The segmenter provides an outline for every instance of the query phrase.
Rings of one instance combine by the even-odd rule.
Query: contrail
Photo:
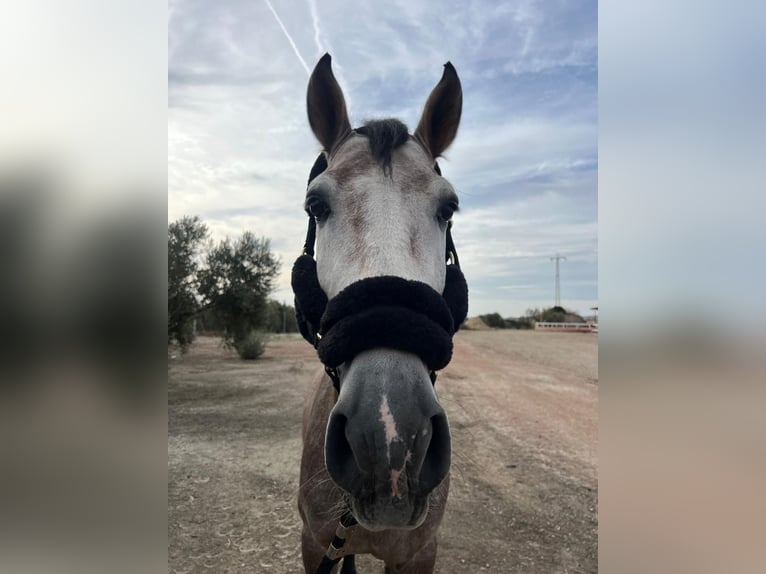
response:
[[[314,38],[319,54],[325,53],[323,52],[327,51],[323,49],[320,39],[320,27],[319,20],[316,3],[316,0],[308,0],[314,31]]]
[[[290,44],[295,54],[306,71],[306,72],[309,77],[311,73],[310,69],[302,57],[295,43],[291,37],[277,13],[269,0],[264,0],[264,1],[274,16]]]

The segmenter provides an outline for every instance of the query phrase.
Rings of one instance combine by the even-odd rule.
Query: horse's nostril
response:
[[[420,479],[420,488],[423,493],[429,492],[436,488],[444,479],[449,471],[451,459],[451,441],[449,427],[446,414],[442,413],[431,417],[432,432],[431,439],[421,468]]]
[[[327,429],[325,447],[325,457],[327,469],[333,481],[345,491],[351,492],[355,471],[355,461],[351,446],[346,436],[346,429],[347,419],[343,414],[335,413],[330,416]]]

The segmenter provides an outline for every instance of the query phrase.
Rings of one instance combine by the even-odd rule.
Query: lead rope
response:
[[[327,550],[315,574],[330,574],[335,565],[343,558],[343,564],[341,570],[341,574],[356,574],[354,555],[346,555],[344,547],[349,530],[358,523],[349,510],[341,518],[334,537]]]

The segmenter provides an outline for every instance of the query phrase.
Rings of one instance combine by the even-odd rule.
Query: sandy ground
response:
[[[453,439],[452,485],[445,518],[440,530],[437,573],[493,572],[504,573],[588,573],[597,571],[597,337],[592,334],[519,331],[471,331],[457,333],[453,362],[440,374],[436,388],[449,416]],[[169,573],[302,573],[299,538],[301,525],[296,498],[301,441],[300,432],[303,397],[306,385],[319,368],[313,349],[298,336],[275,337],[259,362],[244,362],[220,347],[217,339],[199,338],[188,354],[169,353],[168,503]],[[359,573],[382,573],[383,564],[367,556],[357,560]]]

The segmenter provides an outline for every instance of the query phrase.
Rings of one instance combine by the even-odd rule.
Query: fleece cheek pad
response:
[[[468,310],[468,289],[466,280],[459,266],[454,264],[446,266],[446,272],[445,287],[442,295],[452,315],[456,333],[466,319]]]
[[[327,296],[321,288],[317,275],[316,262],[308,253],[297,257],[292,269],[291,284],[295,297],[295,310],[297,323],[302,336],[310,343],[316,347],[318,343],[316,336],[319,331],[320,321],[328,302]]]

